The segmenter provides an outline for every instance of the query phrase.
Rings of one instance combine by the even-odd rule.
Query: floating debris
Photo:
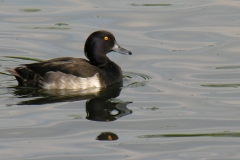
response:
[[[59,23],[54,24],[60,26],[65,25],[70,25],[66,23],[59,22]]]
[[[25,12],[38,12],[42,10],[39,9],[34,8],[36,9],[33,8],[29,8],[27,9],[20,9],[20,11]]]
[[[130,5],[135,6],[171,6],[171,4],[137,4],[133,3]]]

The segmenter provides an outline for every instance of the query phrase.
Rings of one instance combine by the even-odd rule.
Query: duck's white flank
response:
[[[43,88],[48,89],[82,89],[93,88],[97,88],[101,87],[100,78],[99,80],[99,75],[97,72],[94,76],[86,78],[83,78],[68,74],[63,73],[58,71],[57,72],[49,71],[51,72],[47,72],[43,78]]]

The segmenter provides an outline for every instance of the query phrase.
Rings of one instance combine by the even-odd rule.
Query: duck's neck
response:
[[[110,61],[108,57],[106,56],[105,49],[101,46],[104,46],[98,43],[96,43],[91,47],[89,47],[86,54],[88,58],[93,65],[98,66],[103,65],[108,63],[108,61]]]
[[[107,54],[99,53],[94,52],[96,53],[92,54],[93,55],[91,59],[89,59],[92,64],[96,66],[100,66],[105,65],[110,61],[108,57],[105,55]]]

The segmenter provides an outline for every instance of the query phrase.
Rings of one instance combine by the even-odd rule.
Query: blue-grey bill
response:
[[[114,51],[119,53],[128,55],[132,55],[132,52],[128,50],[121,47],[115,42],[115,44],[113,48],[111,49]]]

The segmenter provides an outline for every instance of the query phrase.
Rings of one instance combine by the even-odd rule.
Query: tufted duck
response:
[[[6,70],[15,76],[20,86],[29,86],[40,87],[46,89],[84,89],[98,87],[105,87],[112,84],[122,81],[122,72],[120,67],[106,56],[106,54],[112,51],[119,52],[119,53],[131,55],[131,52],[123,48],[118,45],[113,34],[107,31],[96,31],[89,36],[86,41],[84,49],[85,55],[90,61],[80,58],[65,57],[57,58],[38,63],[27,64],[23,64],[22,66],[12,69],[8,69]]]

